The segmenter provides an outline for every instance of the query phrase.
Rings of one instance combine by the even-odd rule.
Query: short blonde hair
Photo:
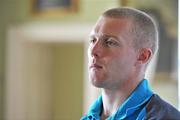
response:
[[[116,18],[120,18],[124,17],[132,20],[133,24],[132,29],[128,32],[131,32],[133,36],[134,40],[133,38],[134,47],[137,49],[140,49],[144,47],[149,47],[152,51],[154,55],[158,50],[159,43],[158,30],[158,29],[156,24],[152,17],[145,13],[145,12],[132,8],[127,7],[124,7],[120,8],[113,8],[108,10],[104,12],[102,16],[105,17]]]

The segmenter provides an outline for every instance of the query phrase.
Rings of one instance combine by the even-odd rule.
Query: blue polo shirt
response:
[[[146,114],[146,104],[149,100],[153,93],[150,89],[148,83],[149,82],[145,79],[143,80],[142,80],[136,88],[126,100],[118,109],[116,113],[111,116],[110,116],[105,120],[133,120],[142,120]],[[100,96],[93,104],[90,108],[88,114],[82,117],[81,120],[100,120],[100,116],[103,108],[102,101],[102,96]]]

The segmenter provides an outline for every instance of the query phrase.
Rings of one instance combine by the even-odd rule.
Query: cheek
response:
[[[119,54],[121,53],[117,54],[119,53],[115,54],[109,58],[110,59],[106,61],[109,61],[109,67],[112,66],[115,71],[123,71],[131,69],[134,63],[134,59],[135,59],[132,54],[127,55],[129,54],[121,54],[123,53]]]

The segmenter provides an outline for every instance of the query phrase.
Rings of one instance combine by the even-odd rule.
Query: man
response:
[[[89,59],[89,71],[91,83],[95,86],[102,89],[102,94],[95,102],[91,107],[87,115],[86,115],[80,119],[85,120],[123,120],[121,119],[130,120],[140,120],[144,119],[157,120],[172,119],[170,120],[180,119],[180,115],[179,111],[164,101],[157,95],[152,92],[148,86],[148,81],[144,78],[146,69],[150,61],[158,49],[158,33],[157,28],[154,21],[150,16],[143,12],[132,8],[115,8],[106,11],[99,19],[96,24],[90,35],[90,42],[88,55]]]

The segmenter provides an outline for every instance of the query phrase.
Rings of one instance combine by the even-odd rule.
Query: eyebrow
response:
[[[102,38],[107,37],[111,37],[116,39],[120,39],[117,37],[112,35],[104,34],[97,35],[93,34],[90,34],[88,38],[93,38],[97,36],[98,37],[104,37]]]
[[[123,39],[121,36],[120,38],[116,36],[105,34],[96,35],[94,34],[90,34],[88,38],[92,39],[90,38],[96,38],[96,36],[99,37],[103,37],[104,38],[109,37],[113,38],[118,42],[120,43],[124,41],[122,41]]]

